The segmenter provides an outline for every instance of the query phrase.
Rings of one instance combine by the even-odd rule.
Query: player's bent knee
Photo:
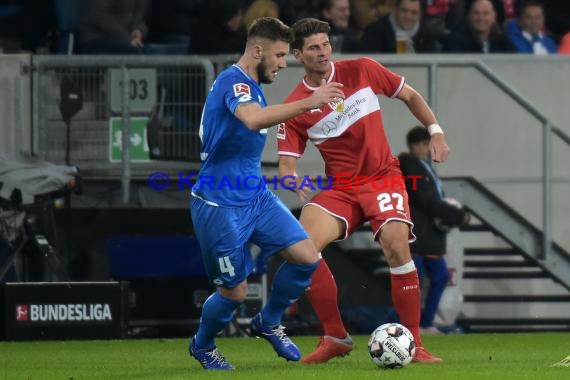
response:
[[[409,251],[409,245],[408,241],[409,233],[409,228],[407,224],[399,222],[388,222],[382,229],[378,237],[378,239],[382,246],[384,250],[388,250],[397,254],[400,252],[405,252]]]
[[[219,287],[220,294],[225,297],[237,302],[242,302],[245,300],[247,292],[247,284],[246,280],[235,287],[230,289],[229,288],[225,288]]]
[[[404,255],[408,248],[408,243],[407,241],[403,241],[399,239],[385,239],[387,240],[382,240],[382,247],[384,251],[388,251],[389,252],[393,255],[395,256],[399,256]]]
[[[409,244],[407,240],[402,238],[396,234],[397,235],[382,235],[380,239],[379,239],[382,246],[382,249],[390,266],[391,267],[403,265],[407,263],[411,260],[411,255],[409,249]]]
[[[286,261],[296,264],[310,264],[316,262],[320,259],[319,253],[318,253],[310,239],[306,239],[294,244],[283,251],[281,254]]]

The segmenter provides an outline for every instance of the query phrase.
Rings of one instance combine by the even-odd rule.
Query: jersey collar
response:
[[[252,79],[240,66],[236,64],[232,64],[232,66],[236,68],[244,75],[253,81],[253,77]]]
[[[232,64],[232,66],[239,70],[244,76],[250,80],[255,83],[259,83],[251,77],[245,70],[238,65],[236,64]]]
[[[331,68],[331,73],[328,79],[327,78],[327,83],[330,83],[332,80],[335,74],[335,66],[333,61],[330,62]],[[312,91],[314,91],[318,89],[320,87],[316,86],[318,87],[311,86],[303,77],[303,80],[302,81],[306,88]]]

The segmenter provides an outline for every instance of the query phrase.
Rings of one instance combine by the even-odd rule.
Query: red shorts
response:
[[[345,235],[339,240],[343,240],[348,237],[366,221],[370,221],[375,241],[382,227],[389,221],[401,221],[410,225],[409,242],[413,242],[416,238],[412,231],[413,225],[410,214],[408,202],[408,195],[404,186],[387,186],[382,182],[372,180],[371,182],[343,189],[337,189],[333,188],[325,190],[319,193],[305,205],[314,205],[345,222]],[[397,176],[403,176],[399,169],[390,171]]]

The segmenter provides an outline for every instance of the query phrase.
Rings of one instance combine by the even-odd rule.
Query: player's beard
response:
[[[265,56],[263,56],[258,66],[257,67],[257,72],[260,83],[265,84],[269,84],[273,82],[273,79],[268,76],[267,70],[267,66],[265,58]]]

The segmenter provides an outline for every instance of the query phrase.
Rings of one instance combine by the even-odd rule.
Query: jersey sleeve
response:
[[[297,125],[295,119],[291,119],[286,122],[278,125],[276,134],[277,140],[278,154],[281,156],[286,156],[301,157],[305,150],[308,137],[306,132],[301,130]]]
[[[397,97],[404,86],[405,82],[405,78],[402,76],[393,72],[374,60],[367,58],[363,58],[363,66],[370,82],[372,86],[372,90],[377,94],[381,94],[393,98]]]
[[[244,104],[252,102],[257,102],[257,97],[252,93],[256,90],[249,84],[244,82],[242,78],[228,76],[221,85],[222,87],[223,98],[225,105],[231,112],[233,114],[238,106]]]

